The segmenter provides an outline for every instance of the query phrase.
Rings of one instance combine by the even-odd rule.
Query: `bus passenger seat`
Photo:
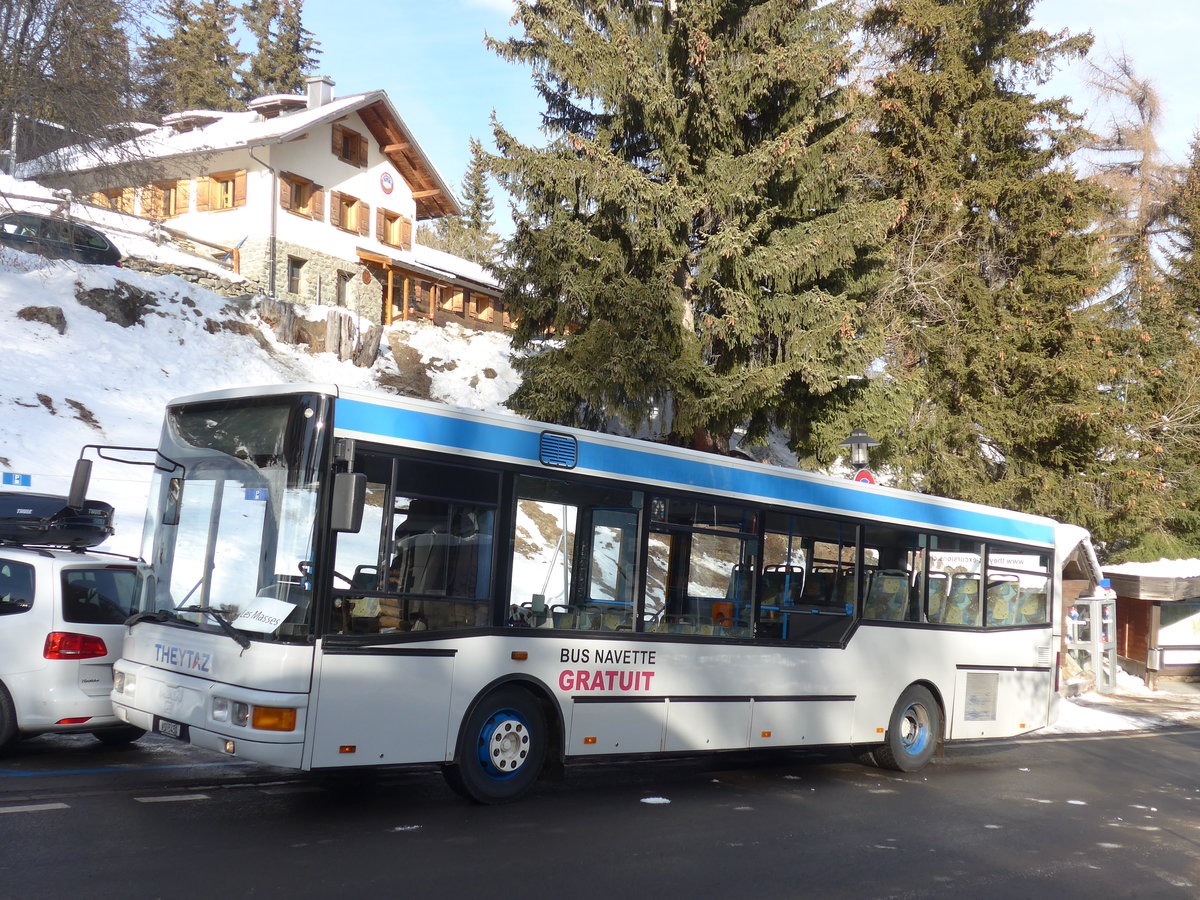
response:
[[[1048,620],[1046,612],[1046,593],[1041,591],[1022,591],[1018,604],[1017,624],[1046,624]]]
[[[982,612],[980,608],[980,575],[972,573],[955,573],[951,579],[951,585],[946,604],[946,610],[943,620],[946,624],[972,626],[982,625]]]
[[[879,620],[902,621],[906,618],[909,594],[908,590],[907,573],[897,570],[885,570],[874,573],[866,597],[864,614],[866,618]]]
[[[1015,625],[1019,609],[1019,595],[1020,591],[1019,580],[1013,576],[991,582],[987,589],[987,620],[989,625],[998,626]]]

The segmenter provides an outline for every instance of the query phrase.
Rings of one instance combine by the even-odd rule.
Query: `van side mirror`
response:
[[[357,533],[361,527],[365,503],[367,480],[366,473],[339,472],[334,476],[331,518],[331,527],[334,532]]]
[[[92,463],[90,459],[80,458],[76,461],[66,506],[77,510],[83,507],[89,486]]]

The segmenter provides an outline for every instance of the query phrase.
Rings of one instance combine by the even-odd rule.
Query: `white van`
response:
[[[89,732],[105,742],[123,743],[138,739],[144,733],[115,719],[111,703],[112,665],[121,655],[126,620],[136,609],[142,580],[135,560],[85,549],[24,545],[34,538],[34,524],[28,516],[21,523],[20,543],[0,543],[0,751],[20,738],[40,734]],[[45,521],[43,498],[25,494],[20,510]],[[68,534],[72,544],[88,543],[87,537],[79,538],[79,516],[74,517],[71,530],[43,536],[49,542]],[[0,509],[0,536],[13,540],[14,517]],[[0,507],[18,502],[14,494],[2,494]]]

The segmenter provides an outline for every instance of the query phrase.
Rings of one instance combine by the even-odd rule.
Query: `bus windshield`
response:
[[[155,570],[143,608],[206,630],[229,631],[229,625],[255,639],[304,640],[312,633],[312,599],[311,580],[320,466],[324,451],[326,398],[305,395],[191,404],[169,408],[159,451],[167,461],[156,473],[142,553]]]

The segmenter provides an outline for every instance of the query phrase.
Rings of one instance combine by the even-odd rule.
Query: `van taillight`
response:
[[[47,635],[44,646],[43,654],[46,659],[86,659],[106,656],[108,652],[104,640],[95,636],[64,632],[52,632]]]

